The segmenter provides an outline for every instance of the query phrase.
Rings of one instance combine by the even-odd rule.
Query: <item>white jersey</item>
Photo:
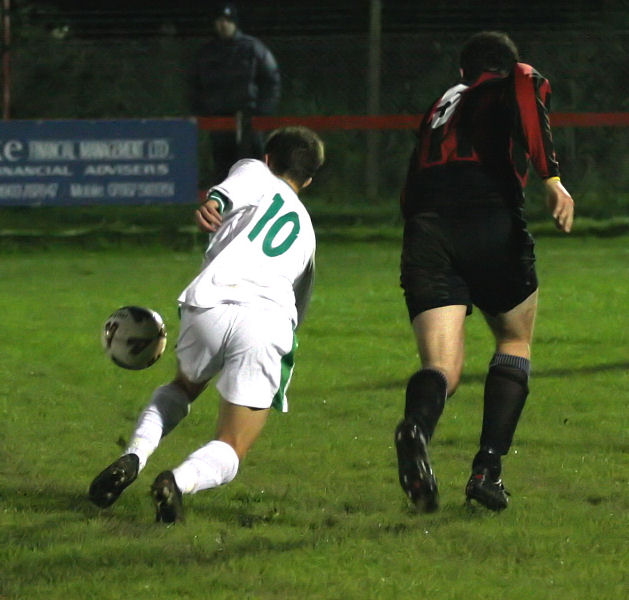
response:
[[[225,181],[211,188],[227,199],[221,226],[210,238],[201,272],[180,295],[179,302],[186,305],[207,308],[226,303],[245,304],[271,302],[285,310],[295,326],[301,322],[311,294],[314,276],[315,235],[309,214],[291,187],[271,172],[265,163],[251,158],[236,162]]]

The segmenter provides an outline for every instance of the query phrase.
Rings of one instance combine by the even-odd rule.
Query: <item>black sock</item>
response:
[[[528,359],[506,354],[496,353],[491,362],[485,384],[483,422],[480,442],[481,450],[498,456],[507,454],[511,445],[516,428],[528,394],[528,380],[530,369],[530,363]]]
[[[421,426],[424,434],[431,438],[443,410],[447,393],[447,381],[445,375],[440,371],[432,369],[422,369],[411,376],[407,385],[406,394],[405,417],[413,419]]]
[[[474,458],[472,465],[472,473],[476,474],[481,473],[484,469],[488,469],[490,476],[493,481],[497,481],[500,479],[501,471],[501,459],[500,455],[488,451],[484,449],[480,449],[477,453]]]

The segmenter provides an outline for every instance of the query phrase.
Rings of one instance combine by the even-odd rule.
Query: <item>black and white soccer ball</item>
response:
[[[138,370],[144,369],[155,363],[162,355],[166,347],[167,335],[165,325],[161,316],[156,312],[147,308],[135,306],[123,306],[110,315],[104,324],[101,338],[104,351],[115,364],[125,369]]]

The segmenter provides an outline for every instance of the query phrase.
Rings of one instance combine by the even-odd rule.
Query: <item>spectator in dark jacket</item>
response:
[[[280,73],[274,56],[259,39],[245,34],[238,28],[238,17],[236,7],[230,2],[219,6],[214,19],[215,37],[201,47],[196,57],[192,79],[192,110],[196,116],[235,116],[237,123],[236,131],[213,131],[211,136],[215,183],[225,178],[231,165],[242,157],[262,158],[263,140],[262,133],[251,128],[251,116],[256,115],[269,115],[275,111],[280,97]]]

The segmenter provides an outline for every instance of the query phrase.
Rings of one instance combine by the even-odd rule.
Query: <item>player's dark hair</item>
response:
[[[269,166],[276,175],[286,177],[301,187],[320,168],[324,161],[324,144],[317,134],[308,128],[301,126],[288,126],[273,131],[267,139],[264,152],[269,155]]]
[[[460,56],[460,66],[463,72],[464,79],[468,82],[474,82],[484,71],[497,72],[507,75],[519,59],[519,55],[517,47],[507,34],[499,31],[483,31],[471,36],[463,46]]]

